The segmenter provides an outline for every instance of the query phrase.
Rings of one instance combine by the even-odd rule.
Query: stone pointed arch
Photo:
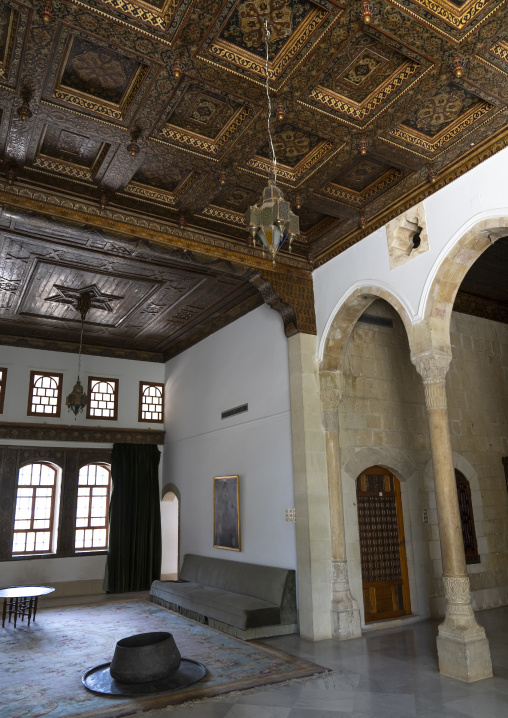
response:
[[[402,300],[386,288],[376,285],[368,285],[355,288],[334,310],[333,317],[329,322],[326,333],[321,341],[319,354],[320,362],[320,371],[336,371],[342,367],[344,356],[351,333],[359,318],[374,301],[381,298],[388,302],[396,311],[404,324],[409,337],[411,333],[411,321],[409,312]]]
[[[415,340],[411,347],[412,355],[419,354],[425,351],[449,352],[450,342],[450,324],[455,298],[465,275],[478,258],[501,237],[508,236],[508,217],[497,216],[478,220],[452,238],[447,247],[438,260],[430,276],[423,299],[424,303],[423,320],[414,327]],[[423,347],[424,343],[429,343],[429,347]]]

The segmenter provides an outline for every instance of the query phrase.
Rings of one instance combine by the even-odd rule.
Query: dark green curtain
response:
[[[112,593],[144,590],[149,589],[153,580],[160,578],[161,562],[161,528],[158,471],[160,453],[156,445],[114,444],[111,457],[111,471],[113,488],[110,503],[110,526],[109,545],[104,586],[105,591]]]

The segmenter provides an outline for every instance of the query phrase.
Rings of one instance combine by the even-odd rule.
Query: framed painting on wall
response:
[[[224,477],[214,477],[214,540],[213,544],[214,548],[220,548],[237,551],[241,551],[240,532],[239,482],[239,476],[226,476]]]

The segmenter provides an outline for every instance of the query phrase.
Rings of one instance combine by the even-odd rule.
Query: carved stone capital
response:
[[[451,354],[427,353],[411,357],[412,361],[421,377],[425,385],[432,384],[444,384],[447,371],[452,358]]]
[[[331,568],[332,584],[334,587],[341,588],[347,587],[349,590],[349,583],[347,565],[347,561],[338,561],[332,560],[331,564]]]
[[[443,576],[443,583],[445,595],[448,602],[459,603],[470,603],[470,583],[468,577],[457,577]]]
[[[471,602],[469,577],[457,577],[443,576],[443,583],[446,600],[446,610],[445,621],[439,628],[440,635],[454,635],[469,636],[484,635],[484,629],[477,624]]]
[[[347,561],[339,561],[331,560],[331,567],[332,595],[331,609],[332,621],[332,636],[341,640],[347,640],[353,638],[361,637],[361,624],[360,615],[357,603],[353,597],[350,590],[347,565]]]

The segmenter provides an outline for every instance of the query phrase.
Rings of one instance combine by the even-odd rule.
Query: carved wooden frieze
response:
[[[47,442],[58,441],[74,441],[83,442],[154,444],[164,444],[165,436],[165,431],[161,430],[108,428],[104,427],[69,426],[38,424],[31,424],[11,422],[0,422],[0,438],[6,440],[43,441]]]

